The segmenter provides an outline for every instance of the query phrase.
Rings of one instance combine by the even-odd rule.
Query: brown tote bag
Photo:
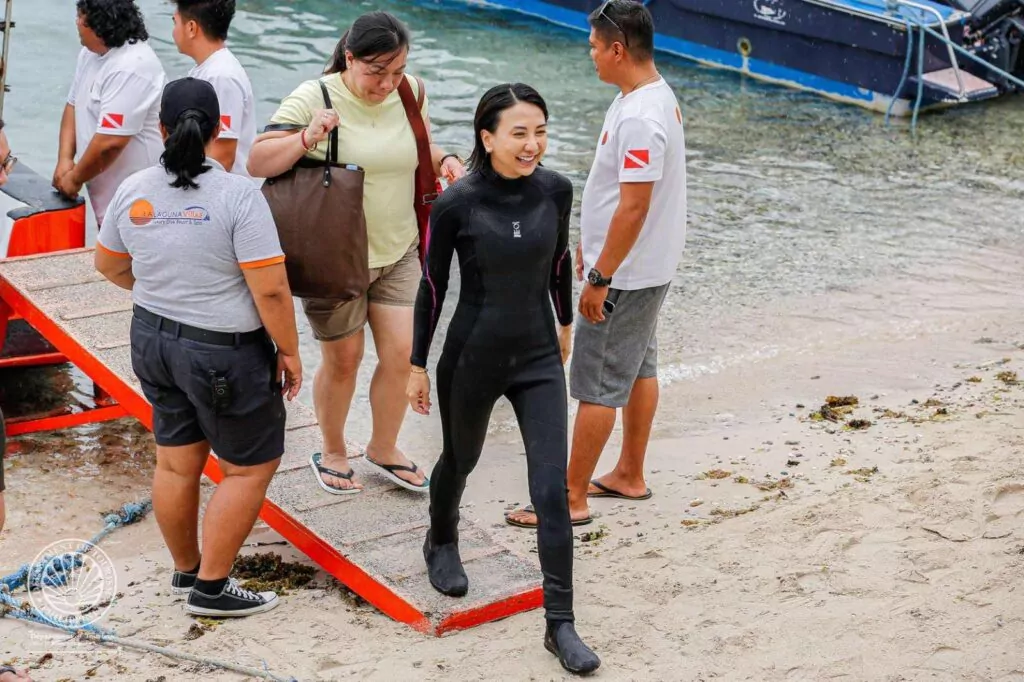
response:
[[[281,175],[266,179],[261,191],[269,204],[286,258],[285,263],[292,295],[302,298],[332,299],[343,302],[356,299],[365,294],[369,284],[367,231],[363,206],[364,170],[359,166],[338,163],[338,132],[337,127],[329,133],[327,154],[324,161],[317,161],[303,157],[290,169]],[[320,84],[326,109],[333,108],[328,92],[322,80]],[[267,126],[266,130],[292,129],[292,126]]]

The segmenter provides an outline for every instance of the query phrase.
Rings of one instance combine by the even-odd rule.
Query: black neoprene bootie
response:
[[[558,657],[562,667],[571,673],[585,675],[597,670],[601,662],[599,658],[580,638],[576,632],[573,623],[568,621],[548,622],[544,643],[546,649]]]
[[[463,596],[467,593],[469,585],[468,577],[465,573],[459,553],[457,543],[450,543],[436,546],[432,543],[429,529],[423,548],[424,558],[428,568],[428,575],[432,586],[440,592],[448,596],[459,597]]]

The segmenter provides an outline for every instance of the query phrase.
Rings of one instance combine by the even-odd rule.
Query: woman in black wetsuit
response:
[[[546,148],[547,107],[535,89],[523,84],[503,84],[486,92],[475,114],[475,148],[470,160],[470,174],[448,188],[433,205],[426,262],[415,306],[415,326],[408,395],[414,412],[429,414],[430,381],[426,372],[428,352],[446,293],[453,254],[458,253],[461,279],[460,295],[437,368],[437,390],[443,430],[443,452],[431,475],[430,507],[431,525],[423,548],[430,581],[442,594],[464,596],[469,584],[458,551],[459,505],[468,478],[480,456],[493,406],[504,395],[515,410],[526,448],[530,496],[539,518],[538,540],[547,624],[544,644],[570,672],[587,673],[597,669],[601,660],[579,639],[574,627],[572,578],[573,538],[567,502],[567,401],[563,364],[569,353],[572,319],[571,257],[567,240],[574,188],[564,176],[538,166]],[[549,296],[552,300],[562,329],[556,332]]]

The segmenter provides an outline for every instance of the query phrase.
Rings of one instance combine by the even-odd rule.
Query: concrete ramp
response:
[[[290,403],[285,454],[280,468],[270,486],[260,518],[326,571],[389,616],[423,632],[437,635],[505,617],[541,606],[540,574],[532,562],[497,544],[485,529],[463,520],[460,529],[460,549],[471,584],[467,597],[456,599],[441,595],[428,584],[421,550],[428,523],[428,497],[402,490],[371,470],[360,458],[351,461],[366,486],[361,495],[333,496],[319,489],[307,464],[310,453],[320,449],[320,438],[314,414],[307,407]],[[94,270],[91,248],[0,261],[0,298],[120,405],[105,412],[97,409],[96,420],[130,414],[152,429],[152,413],[131,369],[129,335],[131,295],[107,281]],[[204,471],[216,483],[222,476],[213,453]]]

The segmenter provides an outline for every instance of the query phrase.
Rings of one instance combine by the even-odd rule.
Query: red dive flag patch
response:
[[[221,115],[220,119],[221,123],[222,130],[230,130],[231,126],[231,115]]]
[[[649,166],[649,149],[633,149],[626,152],[623,169],[640,169]]]
[[[114,113],[102,114],[100,127],[110,129],[119,129],[123,127],[124,121],[124,114]]]

